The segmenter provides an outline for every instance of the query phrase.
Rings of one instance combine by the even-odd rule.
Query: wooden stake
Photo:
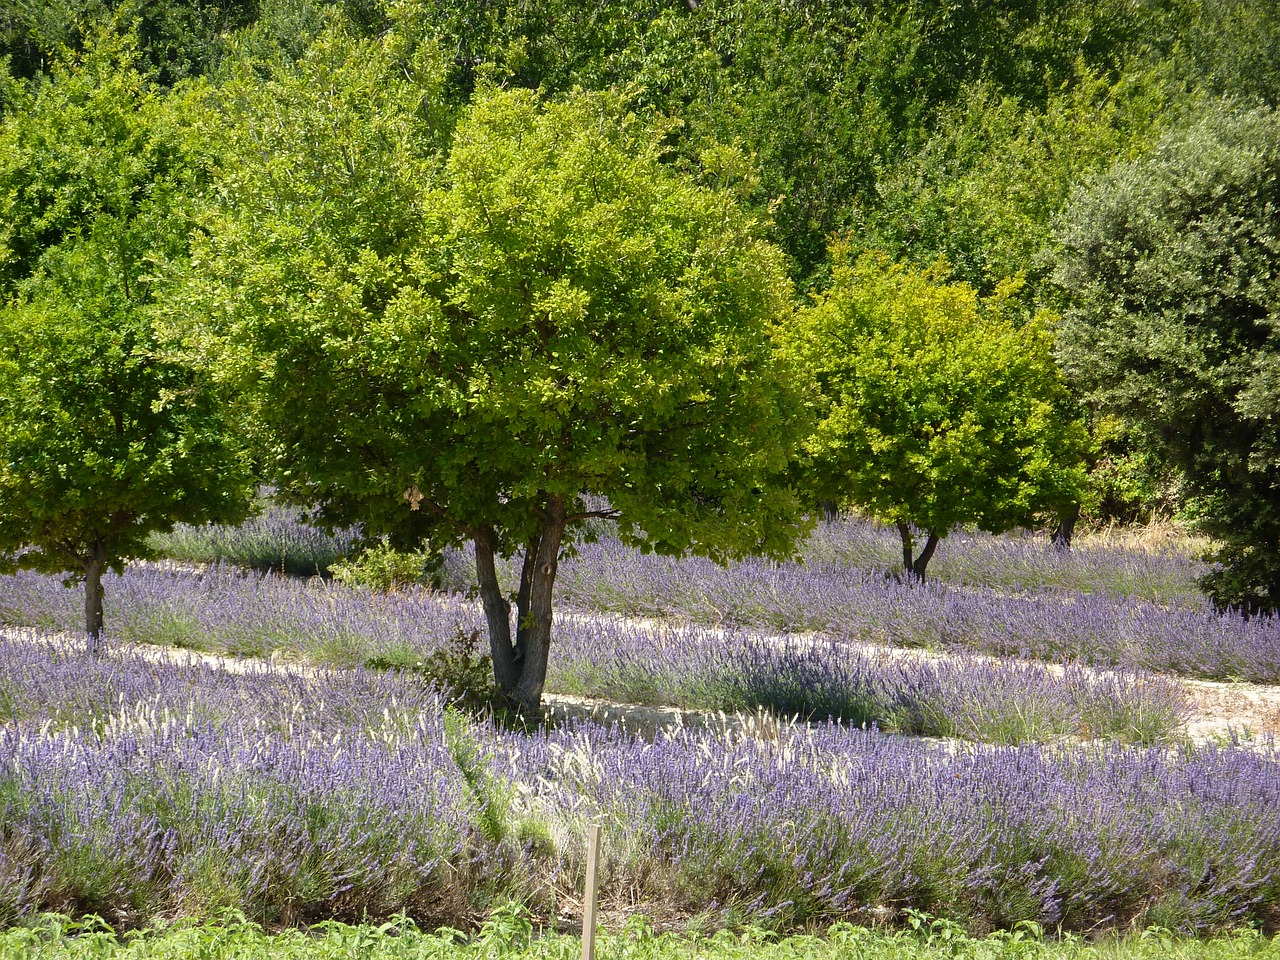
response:
[[[582,960],[595,960],[595,937],[597,917],[598,866],[601,829],[599,825],[594,824],[589,826],[586,840],[587,854],[586,878],[585,882],[582,933],[583,941]]]

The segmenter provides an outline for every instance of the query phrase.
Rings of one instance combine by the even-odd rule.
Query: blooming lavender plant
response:
[[[607,840],[603,894],[667,916],[709,912],[782,926],[871,916],[908,906],[984,928],[1028,919],[1072,930],[1150,921],[1194,930],[1274,920],[1280,886],[1280,755],[1229,748],[1179,752],[1107,746],[957,749],[833,725],[773,727],[764,738],[677,731],[648,740],[581,722],[531,735],[463,722],[404,675],[343,671],[308,674],[268,664],[242,674],[195,660],[175,665],[130,656],[114,660],[100,687],[65,651],[34,641],[9,650],[0,663],[5,690],[25,689],[23,705],[0,728],[0,920],[11,922],[42,910],[95,911],[117,923],[138,924],[159,913],[207,916],[229,906],[266,922],[386,915],[403,909],[423,923],[465,924],[473,909],[514,898],[549,911],[556,891],[581,885],[584,822],[603,819]],[[40,701],[64,717],[56,728],[40,719]]]
[[[359,542],[358,530],[340,530],[330,534],[305,522],[300,511],[267,503],[262,512],[238,526],[176,524],[172,531],[153,534],[150,541],[152,549],[174,560],[203,563],[234,563],[260,570],[272,570],[293,575],[307,576],[326,573],[333,563],[353,550]]]
[[[879,524],[851,516],[819,527],[805,547],[805,563],[792,565],[749,560],[724,569],[704,559],[649,556],[620,545],[607,528],[562,564],[557,587],[566,605],[588,610],[762,628],[783,632],[819,631],[847,641],[986,652],[999,655],[1176,673],[1211,679],[1242,679],[1268,683],[1280,680],[1280,620],[1274,617],[1245,618],[1217,612],[1195,592],[1195,582],[1206,568],[1182,550],[1129,550],[1104,544],[1064,553],[1031,536],[961,535],[948,538],[948,551],[934,562],[938,578],[926,586],[903,584],[885,573],[894,566],[895,534]],[[457,591],[471,586],[470,566],[457,553],[447,553],[441,578]],[[32,609],[24,622],[54,620],[47,610]],[[0,593],[0,619],[6,606]],[[339,653],[343,641],[330,641]]]
[[[626,701],[731,710],[765,708],[787,714],[876,724],[903,732],[1013,742],[1071,736],[1116,737],[1139,742],[1163,742],[1174,736],[1188,709],[1177,683],[1133,672],[1097,676],[1074,666],[1062,674],[1039,665],[966,657],[935,659],[871,653],[834,638],[776,638],[748,631],[636,623],[617,619],[567,614],[558,621],[556,653],[548,680],[552,691],[611,697]],[[310,583],[215,568],[199,572],[154,568],[127,572],[113,588],[125,612],[117,619],[122,641],[175,641],[197,648],[259,655],[277,651],[337,665],[424,666],[458,635],[482,630],[479,611],[459,599],[421,592],[381,595],[318,582]],[[29,590],[28,604],[53,603],[60,595],[43,579],[26,576],[16,579]]]
[[[1275,756],[1212,748],[1184,756],[1134,749],[979,748],[956,752],[836,726],[783,729],[774,739],[725,741],[685,730],[651,743],[584,725],[529,738],[507,735],[499,756],[506,774],[524,785],[523,802],[560,819],[552,834],[567,840],[586,818],[603,818],[612,843],[607,884],[640,893],[641,909],[713,909],[790,924],[820,918],[865,918],[889,903],[1000,925],[1028,918],[1067,929],[1154,922],[1193,929],[1275,918],[1280,889],[1280,824],[1270,812],[1280,796],[1280,767]]]

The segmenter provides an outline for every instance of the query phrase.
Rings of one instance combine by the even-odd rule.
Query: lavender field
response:
[[[1176,681],[1138,670],[1096,672],[1074,665],[1061,672],[1035,663],[975,657],[896,656],[852,646],[837,637],[780,637],[745,629],[651,623],[567,612],[559,620],[548,686],[554,692],[605,697],[618,701],[728,711],[764,708],[782,714],[876,725],[890,731],[1010,743],[1068,737],[1110,738],[1143,743],[1171,742],[1187,712],[1186,698]],[[151,566],[106,581],[118,610],[111,629],[116,642],[169,645],[238,656],[279,656],[343,667],[370,665],[413,669],[461,635],[481,637],[484,623],[479,608],[458,596],[442,596],[419,590],[381,596],[317,580],[303,581],[218,566],[201,571]],[[6,621],[57,630],[75,629],[74,597],[54,578],[23,574],[9,579],[0,614]]]
[[[837,919],[870,921],[909,907],[930,911],[983,930],[1027,919],[1073,931],[1153,923],[1194,931],[1276,922],[1280,891],[1280,768],[1275,753],[1211,747],[1188,752],[1123,746],[953,748],[834,725],[775,727],[768,738],[675,731],[647,740],[586,723],[522,734],[465,719],[409,675],[352,669],[311,672],[256,661],[241,671],[124,654],[90,665],[74,649],[42,641],[10,641],[0,668],[0,806],[6,841],[0,849],[0,919],[9,924],[40,911],[93,912],[126,927],[165,913],[207,915],[231,906],[262,922],[287,924],[327,917],[372,919],[405,910],[421,924],[462,924],[513,898],[545,916],[570,908],[583,882],[583,825],[601,821],[607,838],[603,895],[606,903],[666,918],[710,913],[721,921],[750,919],[784,928]]]
[[[1208,568],[1177,538],[1166,538],[1147,550],[1103,537],[1085,538],[1070,552],[1055,551],[1044,537],[956,533],[944,540],[924,586],[895,578],[900,548],[893,530],[857,517],[820,525],[791,564],[752,560],[721,567],[705,559],[660,557],[624,547],[607,531],[562,564],[556,587],[561,603],[586,611],[782,633],[816,633],[845,642],[978,653],[1051,662],[1136,669],[1209,679],[1280,683],[1280,620],[1274,617],[1245,618],[1215,611],[1195,585]],[[276,512],[270,521],[279,545],[265,550],[257,527],[240,542],[218,528],[180,531],[166,543],[180,544],[183,559],[250,560],[260,554],[289,557],[287,544],[299,543],[295,554],[313,565],[351,541],[349,536],[334,537],[327,551],[312,532]],[[445,592],[465,594],[475,588],[470,556],[450,551],[440,576]],[[32,617],[58,620],[50,604],[36,600],[28,613],[0,600],[0,617],[17,624]],[[519,573],[510,567],[505,576],[514,585]]]
[[[1098,545],[1059,555],[1040,540],[973,537],[945,543],[936,581],[914,588],[889,577],[893,542],[869,523],[846,521],[821,528],[804,547],[805,562],[718,567],[698,560],[645,557],[605,537],[565,561],[548,690],[626,702],[801,718],[706,729],[676,727],[641,736],[579,720],[517,732],[460,713],[429,681],[432,656],[484,633],[464,556],[447,555],[441,591],[418,587],[387,593],[219,563],[138,565],[106,581],[111,658],[87,662],[73,640],[80,598],[57,579],[26,573],[0,579],[0,623],[7,627],[0,677],[0,925],[50,910],[97,913],[127,927],[160,915],[212,916],[229,907],[269,924],[386,917],[403,910],[422,924],[466,925],[512,899],[545,918],[561,914],[581,896],[584,825],[602,821],[607,833],[605,900],[620,912],[797,928],[840,920],[877,922],[920,909],[983,931],[1027,921],[1079,932],[1157,924],[1192,933],[1280,924],[1280,756],[1272,743],[1191,745],[1180,733],[1191,706],[1179,675],[1278,682],[1280,631],[1274,619],[1217,615],[1193,594],[1201,567],[1185,553]],[[252,530],[259,555],[324,554],[324,540],[277,516],[279,541]],[[216,531],[221,562],[242,557],[236,531]]]

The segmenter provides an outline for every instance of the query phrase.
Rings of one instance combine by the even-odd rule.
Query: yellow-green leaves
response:
[[[788,336],[788,354],[813,373],[818,425],[805,444],[805,463],[818,495],[857,506],[887,521],[908,523],[943,536],[950,527],[968,522],[995,531],[1029,521],[1034,514],[1072,501],[1083,479],[1079,462],[1086,439],[1050,355],[1050,336],[1042,315],[1023,322],[1008,306],[1016,291],[1008,284],[983,301],[969,285],[946,282],[943,266],[922,271],[870,253],[851,263],[838,257],[831,291],[805,310]]]

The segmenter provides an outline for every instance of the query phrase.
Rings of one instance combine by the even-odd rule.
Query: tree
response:
[[[1029,522],[1041,511],[1057,510],[1077,500],[1084,481],[1080,461],[1086,442],[1084,430],[1050,355],[1050,332],[1043,314],[1019,323],[1018,311],[1009,308],[1017,284],[1005,283],[985,301],[967,284],[945,282],[943,265],[924,270],[890,262],[882,254],[864,254],[853,263],[837,248],[832,289],[803,312],[790,331],[786,348],[795,363],[814,371],[817,427],[804,444],[802,468],[814,495],[854,506],[896,526],[901,536],[905,571],[921,580],[940,540],[955,526],[968,523],[995,533]],[[916,551],[916,530],[924,532],[926,542]]]
[[[442,74],[429,49],[408,55],[419,66],[405,70],[396,36],[355,45],[333,33],[323,37],[294,74],[244,91],[233,139],[246,146],[227,188],[233,203],[221,216],[202,259],[214,280],[197,301],[228,312],[217,322],[252,350],[241,365],[276,443],[278,484],[333,525],[355,522],[399,546],[472,540],[496,679],[511,700],[530,711],[540,704],[550,650],[554,585],[559,559],[598,517],[617,520],[622,537],[648,551],[694,551],[718,558],[789,550],[797,527],[796,501],[779,483],[792,449],[794,405],[773,357],[771,330],[792,308],[782,255],[760,239],[761,226],[739,210],[731,190],[701,186],[664,161],[664,127],[628,112],[615,96],[580,93],[543,104],[533,92],[487,92],[465,113],[449,141],[430,121]],[[496,556],[522,554],[514,633],[495,567]]]
[[[91,653],[101,649],[103,625],[102,573],[147,553],[147,535],[176,523],[243,518],[250,488],[246,463],[202,372],[181,358],[156,324],[165,309],[162,275],[185,254],[189,199],[203,175],[167,105],[131,66],[128,48],[108,41],[77,66],[56,67],[50,80],[37,85],[0,128],[0,343],[0,560],[5,565],[71,573],[85,584],[85,629]]]
[[[1280,375],[1280,125],[1280,115],[1268,108],[1238,109],[1221,102],[1209,106],[1197,123],[1167,135],[1147,157],[1118,165],[1077,192],[1060,225],[1054,255],[1054,279],[1068,300],[1056,348],[1066,372],[1098,409],[1121,417],[1160,459],[1177,467],[1196,503],[1201,529],[1224,543],[1217,557],[1226,566],[1205,583],[1220,605],[1255,611],[1280,608]]]

